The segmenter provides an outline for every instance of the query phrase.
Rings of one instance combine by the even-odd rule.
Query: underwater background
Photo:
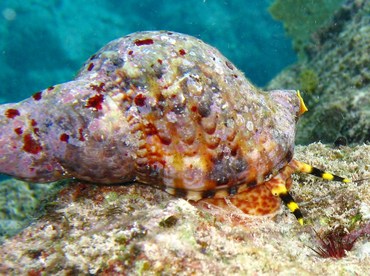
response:
[[[110,41],[133,32],[148,30],[169,30],[192,35],[215,47],[239,68],[253,84],[266,90],[279,88],[299,89],[309,110],[299,121],[294,158],[358,181],[344,185],[340,183],[323,183],[309,176],[295,175],[292,190],[299,202],[304,202],[305,215],[317,230],[340,226],[357,231],[359,225],[364,225],[370,234],[370,190],[368,185],[370,149],[370,0],[188,0],[184,1],[124,0],[0,0],[0,104],[20,101],[49,86],[72,80],[87,59]],[[323,263],[309,248],[313,239],[309,228],[297,228],[285,212],[280,212],[275,220],[260,218],[247,222],[241,217],[221,210],[224,221],[217,221],[213,214],[203,212],[185,201],[141,185],[98,186],[77,182],[70,186],[64,181],[45,185],[24,182],[0,175],[0,216],[0,274],[88,274],[110,273],[119,268],[137,274],[153,269],[164,274],[183,272],[191,274],[234,274],[240,271],[245,274],[265,274],[270,271],[294,274],[305,272],[311,275],[343,273],[342,274],[370,275],[369,258],[370,241],[363,239],[345,262],[329,259]]]

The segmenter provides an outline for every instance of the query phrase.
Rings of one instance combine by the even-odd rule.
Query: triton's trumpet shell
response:
[[[293,203],[285,187],[285,181],[290,187],[290,175],[294,170],[302,168],[302,164],[292,160],[296,123],[299,115],[306,109],[297,91],[280,91],[263,92],[253,86],[236,67],[214,48],[191,36],[169,32],[138,32],[110,42],[87,61],[75,80],[48,88],[19,103],[1,105],[0,110],[0,172],[28,181],[48,182],[66,178],[76,178],[97,183],[119,183],[134,181],[157,186],[171,193],[195,200],[206,198],[217,204],[221,204],[222,197],[230,195],[233,203],[248,213],[264,214],[276,210],[280,201],[271,194],[278,195],[287,203]],[[291,205],[290,209],[301,216],[297,207]]]

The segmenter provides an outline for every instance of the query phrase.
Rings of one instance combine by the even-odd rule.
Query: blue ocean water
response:
[[[55,0],[51,1],[37,0],[30,1],[10,0],[1,0],[0,5],[0,103],[19,101],[29,96],[38,90],[43,89],[51,85],[71,80],[86,59],[109,41],[124,35],[137,31],[161,29],[186,33],[198,37],[217,48],[244,72],[253,83],[260,86],[265,84],[283,68],[295,61],[296,55],[292,49],[291,41],[286,37],[281,23],[273,20],[267,9],[272,0],[254,0],[248,1],[236,0],[222,1],[200,0],[174,1],[156,0],[128,0],[124,1],[84,0]]]

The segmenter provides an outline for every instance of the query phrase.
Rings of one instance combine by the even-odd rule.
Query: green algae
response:
[[[319,80],[317,73],[312,69],[307,68],[303,70],[302,70],[299,76],[300,86],[300,90],[301,90],[310,94],[314,93],[318,86]]]
[[[118,198],[118,194],[114,192],[110,192],[106,194],[105,195],[105,200],[108,202],[113,202],[117,200]]]

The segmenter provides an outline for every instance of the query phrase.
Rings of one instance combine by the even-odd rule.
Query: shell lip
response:
[[[307,111],[308,111],[308,109],[304,102],[304,101],[301,95],[299,90],[297,90],[297,95],[300,102],[300,106],[299,115],[300,116]]]

